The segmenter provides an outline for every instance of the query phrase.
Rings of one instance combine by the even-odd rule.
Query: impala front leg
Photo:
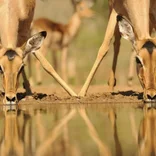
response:
[[[115,27],[117,22],[116,21],[117,14],[115,10],[113,9],[111,13],[109,21],[107,27],[104,40],[99,50],[97,57],[93,66],[88,77],[79,94],[79,96],[85,96],[90,84],[92,79],[94,78],[92,77],[96,74],[95,73],[101,62],[104,57],[109,49],[109,45],[114,34]]]
[[[133,82],[132,82],[134,77],[135,65],[135,63],[136,51],[133,49],[130,59],[129,67],[128,80],[128,86],[132,86]]]
[[[51,65],[42,54],[40,51],[35,52],[33,53],[35,56],[39,61],[44,69],[52,76],[53,76],[56,81],[67,91],[69,95],[73,96],[77,96],[77,94],[64,82],[54,69]]]
[[[116,28],[114,34],[115,39],[114,42],[114,51],[113,60],[112,67],[110,75],[108,82],[109,87],[111,92],[113,92],[114,88],[116,85],[116,80],[115,75],[117,62],[120,46],[120,42],[121,36],[117,26],[116,24]]]

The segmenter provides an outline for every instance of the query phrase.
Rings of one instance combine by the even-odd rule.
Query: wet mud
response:
[[[72,97],[67,94],[60,86],[40,86],[34,87],[32,88],[33,94],[27,97],[25,91],[21,88],[18,92],[17,96],[19,101],[19,104],[26,103],[36,103],[34,104],[41,103],[41,104],[48,103],[85,103],[83,104],[92,103],[138,103],[142,103],[142,90],[138,87],[140,86],[136,86],[133,88],[131,88],[123,86],[119,86],[115,88],[114,92],[109,92],[108,87],[109,86],[103,86],[101,85],[97,86],[91,86],[88,91],[87,95],[84,97]],[[81,87],[72,87],[73,90],[77,93],[80,91]],[[2,103],[2,101],[4,94],[2,91],[0,94],[0,100]]]

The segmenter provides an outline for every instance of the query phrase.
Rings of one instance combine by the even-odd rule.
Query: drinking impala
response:
[[[0,20],[1,18],[0,27],[0,37],[1,41],[0,50],[0,70],[3,75],[3,86],[5,93],[5,97],[3,101],[6,104],[14,104],[17,102],[16,91],[17,91],[19,74],[22,72],[24,73],[24,59],[31,51],[41,63],[45,70],[55,78],[65,89],[70,95],[76,95],[57,74],[53,69],[52,67],[42,55],[40,52],[35,53],[41,46],[45,37],[46,37],[46,32],[44,31],[37,34],[36,34],[28,39],[28,37],[30,29],[30,25],[33,18],[34,11],[35,5],[35,0],[0,0]],[[27,85],[26,88],[28,88]]]
[[[104,40],[100,48],[96,59],[92,69],[82,89],[79,94],[80,96],[84,96],[86,93],[90,83],[99,65],[109,49],[110,42],[113,36],[116,29],[120,32],[123,37],[131,42],[136,52],[137,73],[141,84],[143,88],[144,92],[144,102],[151,102],[156,101],[156,45],[156,39],[150,36],[150,23],[151,21],[153,26],[155,24],[156,10],[155,12],[156,2],[153,0],[144,0],[140,1],[132,0],[109,0],[110,6],[112,7],[106,31]],[[116,63],[112,69],[112,75],[110,81],[109,79],[110,86],[113,90],[115,83],[115,69]],[[115,52],[116,59],[118,55],[118,49]]]

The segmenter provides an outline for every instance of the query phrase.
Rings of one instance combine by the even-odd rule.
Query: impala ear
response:
[[[47,34],[46,31],[42,31],[42,32],[36,34],[29,38],[26,43],[22,46],[23,52],[23,57],[25,57],[28,53],[32,52],[33,54],[36,50],[40,49],[41,46]]]
[[[118,27],[119,25],[119,30],[121,34],[121,36],[127,40],[130,40],[134,45],[135,39],[135,34],[132,26],[129,21],[122,17],[123,16],[118,15],[117,17]]]

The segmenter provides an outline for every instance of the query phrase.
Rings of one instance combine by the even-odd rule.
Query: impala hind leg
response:
[[[104,40],[100,48],[96,59],[92,68],[88,77],[79,94],[79,96],[85,96],[90,84],[92,79],[94,78],[92,77],[96,74],[95,73],[101,62],[104,57],[109,49],[109,46],[112,38],[114,34],[115,28],[117,22],[116,21],[117,14],[115,10],[113,9],[110,16],[107,27]]]
[[[32,71],[32,56],[30,55],[29,54],[27,59],[28,65],[28,70],[29,82],[31,86],[34,86],[33,76]]]
[[[67,57],[68,51],[68,47],[64,47],[62,50],[61,59],[61,75],[64,81],[67,82],[68,81],[68,77],[67,74],[68,76],[67,71]]]
[[[41,85],[42,83],[42,72],[40,66],[41,68],[40,63],[37,59],[35,65],[36,63],[36,83],[37,85]]]
[[[116,80],[115,76],[117,61],[120,48],[120,42],[121,36],[119,31],[118,26],[116,26],[114,34],[115,38],[114,45],[114,51],[113,60],[112,69],[110,75],[110,77],[108,81],[108,84],[110,88],[110,91],[113,91],[114,87],[116,84]]]
[[[37,60],[35,60],[36,72],[36,83],[37,85],[41,85],[43,82],[43,78],[42,74],[41,65],[39,61]],[[44,55],[42,56],[46,56],[46,55],[48,48],[43,44],[39,51]]]
[[[58,63],[57,59],[58,61],[57,56],[57,51],[53,50],[55,51],[52,51],[52,58],[53,66],[56,72],[58,72],[59,71],[58,67]]]
[[[132,85],[133,81],[132,83],[134,77],[135,65],[135,58],[136,54],[135,50],[133,50],[130,58],[129,68],[128,79],[127,84],[128,82],[128,86],[132,86]]]

